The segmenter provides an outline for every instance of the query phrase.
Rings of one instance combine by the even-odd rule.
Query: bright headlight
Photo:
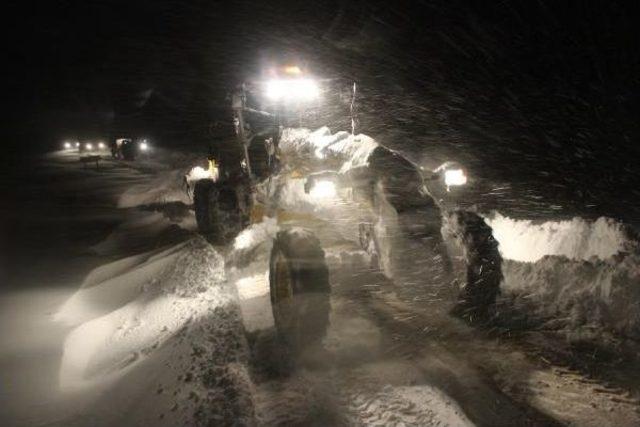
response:
[[[272,100],[311,100],[317,98],[319,95],[319,88],[316,82],[310,79],[278,79],[267,82],[266,87],[266,96]]]
[[[328,199],[333,198],[337,195],[335,184],[333,181],[318,181],[312,188],[309,193],[312,198],[319,199]]]
[[[70,149],[71,147],[71,143],[67,142],[64,143],[64,148],[66,149]]]
[[[76,142],[75,145],[76,148],[79,148],[80,147],[80,143],[78,142]]]
[[[100,149],[104,149],[105,148],[105,144],[103,142],[99,142],[98,144],[98,148]]]
[[[447,187],[454,186],[459,186],[467,184],[467,177],[462,169],[452,169],[447,171],[446,169],[444,179],[445,177],[445,183]]]
[[[85,147],[87,150],[91,150],[93,149],[93,145],[91,143],[87,143],[85,146]]]
[[[141,142],[139,146],[140,150],[145,151],[149,150],[147,149],[149,148],[147,143],[145,142]]]

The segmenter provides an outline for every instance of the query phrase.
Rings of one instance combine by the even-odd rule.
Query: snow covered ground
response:
[[[59,375],[60,387],[63,392],[102,392],[117,395],[117,402],[137,402],[125,411],[113,411],[114,399],[98,399],[87,409],[90,414],[101,414],[100,425],[188,425],[195,422],[206,424],[214,422],[218,418],[251,421],[253,416],[249,390],[250,384],[247,369],[247,348],[241,325],[236,288],[225,277],[225,262],[222,256],[202,238],[194,237],[186,242],[123,259],[101,267],[90,274],[81,287],[55,314],[54,320],[75,326],[65,339]],[[227,397],[232,392],[236,393],[236,399]]]
[[[125,165],[107,161],[98,172],[76,164],[73,153],[57,153],[44,161],[48,175],[59,179],[70,174],[74,177],[57,191],[88,192],[100,207],[83,211],[86,220],[106,209],[112,225],[78,244],[74,251],[86,254],[87,263],[60,286],[50,290],[36,283],[28,293],[21,290],[29,279],[25,271],[12,277],[16,289],[3,294],[2,368],[9,387],[2,389],[2,425],[174,425],[274,424],[286,420],[301,422],[313,420],[315,411],[301,377],[285,381],[292,389],[282,394],[273,390],[274,381],[255,383],[250,374],[249,350],[244,332],[263,331],[273,325],[266,281],[266,262],[271,238],[278,229],[274,221],[265,221],[241,233],[227,256],[194,233],[193,213],[161,208],[176,202],[188,202],[177,178],[181,171],[142,164]],[[455,425],[470,423],[455,403],[433,387],[373,387],[365,391],[358,387],[352,389],[353,397],[340,405],[340,412],[364,421],[391,419],[404,416],[392,414],[402,407],[408,421],[427,420]],[[51,275],[51,269],[64,270],[54,252],[43,251],[43,261],[49,257],[53,266],[44,267],[41,275]],[[422,396],[441,410],[428,409],[413,402]],[[47,361],[27,384],[35,360]],[[345,341],[338,329],[332,334],[334,343]],[[290,393],[305,397],[290,403]],[[240,267],[249,253],[251,263]],[[347,328],[349,338],[359,331]],[[75,190],[76,180],[86,183]],[[23,359],[10,365],[9,359]],[[318,373],[309,374],[316,382]]]
[[[194,165],[191,157],[172,153],[159,154],[154,160],[132,163],[105,161],[100,171],[82,167],[73,153],[56,153],[45,159],[31,193],[21,196],[31,221],[23,236],[33,227],[50,231],[29,242],[11,274],[11,287],[0,293],[0,421],[6,426],[71,425],[453,425],[554,425],[557,421],[579,425],[638,425],[638,405],[633,394],[621,396],[609,391],[598,392],[599,383],[583,383],[584,377],[533,361],[516,346],[498,342],[455,320],[434,318],[432,313],[415,313],[395,298],[382,276],[370,270],[367,255],[355,248],[339,246],[326,249],[332,277],[332,309],[329,330],[321,350],[303,355],[295,373],[286,376],[278,372],[282,352],[275,343],[266,270],[271,240],[279,228],[274,219],[255,224],[240,234],[229,248],[213,247],[195,233],[195,222],[180,178]],[[496,213],[486,213],[504,257],[504,301],[541,318],[565,322],[558,326],[574,333],[604,329],[637,338],[639,294],[637,241],[625,227],[611,220],[534,223],[514,220]],[[317,156],[329,156],[332,148],[354,145],[353,158],[363,162],[375,141],[321,130],[315,133],[321,149]],[[302,203],[312,203],[297,185],[288,196]],[[54,182],[55,197],[41,198],[42,188],[52,189],[47,180]],[[34,258],[39,262],[25,269]]]

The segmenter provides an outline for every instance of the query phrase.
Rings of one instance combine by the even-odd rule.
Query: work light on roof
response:
[[[317,83],[313,79],[305,78],[287,78],[283,79],[275,79],[271,80],[266,83],[266,97],[273,101],[309,101],[318,98],[320,90]]]

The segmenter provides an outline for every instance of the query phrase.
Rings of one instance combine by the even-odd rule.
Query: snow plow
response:
[[[122,159],[132,161],[136,159],[139,155],[148,152],[149,146],[146,140],[135,141],[131,138],[117,138],[110,143],[110,149],[113,159]]]
[[[323,96],[320,84],[297,67],[288,67],[269,80],[239,85],[231,98],[237,144],[223,149],[208,170],[192,170],[191,176],[196,177],[193,194],[198,229],[214,244],[227,245],[247,226],[266,217],[276,218],[279,228],[272,245],[269,268],[270,299],[278,337],[295,352],[321,340],[325,335],[329,321],[331,288],[325,253],[326,246],[349,242],[368,256],[372,269],[378,269],[396,285],[398,294],[427,309],[448,300],[447,312],[453,312],[470,321],[480,321],[488,318],[498,293],[501,279],[501,258],[490,228],[476,213],[446,210],[430,195],[420,168],[403,156],[365,135],[348,132],[331,133],[325,126],[313,132],[301,127],[303,110]],[[428,176],[451,187],[466,184],[466,175],[462,168],[449,165]]]

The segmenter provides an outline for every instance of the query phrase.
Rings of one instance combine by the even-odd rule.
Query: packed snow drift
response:
[[[99,267],[90,274],[76,294],[63,305],[56,315],[57,320],[76,326],[66,338],[60,372],[60,387],[67,391],[98,392],[108,386],[113,396],[105,401],[97,399],[91,412],[106,416],[101,425],[208,425],[220,420],[234,419],[242,424],[251,423],[254,417],[250,391],[251,385],[247,369],[247,348],[243,333],[236,288],[226,280],[225,261],[204,239],[197,237],[178,245],[133,256]],[[113,412],[112,406],[128,408],[124,413]],[[127,401],[136,402],[133,407]]]
[[[564,331],[570,338],[579,339],[601,338],[612,333],[617,336],[640,339],[640,260],[639,243],[628,226],[609,218],[600,218],[595,221],[589,221],[579,218],[563,221],[549,221],[540,223],[524,220],[516,220],[494,213],[486,217],[486,221],[493,229],[494,236],[499,242],[499,249],[504,261],[502,266],[504,278],[502,289],[505,298],[534,322],[542,322],[545,328]]]
[[[189,197],[183,184],[184,170],[165,171],[160,173],[149,182],[147,182],[132,186],[120,196],[118,207],[124,208],[171,202],[177,202],[190,203]]]
[[[637,250],[638,242],[632,238],[630,231],[625,225],[610,218],[602,217],[593,222],[580,218],[562,221],[550,221],[539,223],[528,220],[515,220],[504,216],[496,211],[484,218],[493,231],[494,236],[500,243],[500,250],[503,258],[525,262],[535,262],[548,255],[561,255],[573,260],[589,260],[594,257],[603,260],[607,259],[621,252],[631,252]]]

